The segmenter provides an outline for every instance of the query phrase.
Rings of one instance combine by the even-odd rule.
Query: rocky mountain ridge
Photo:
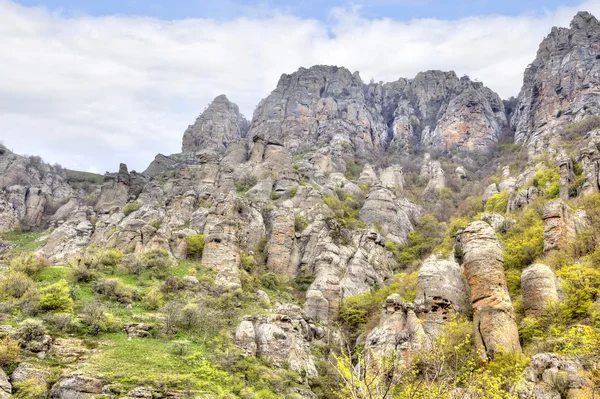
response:
[[[363,83],[358,74],[336,66],[317,66],[282,75],[275,90],[259,104],[250,123],[224,95],[218,96],[184,133],[181,154],[158,155],[143,174],[131,171],[123,164],[99,183],[42,162],[39,158],[19,156],[0,145],[0,234],[45,230],[34,253],[54,265],[47,270],[70,273],[72,288],[63,279],[68,298],[93,288],[92,297],[101,297],[114,314],[134,317],[116,330],[135,344],[152,338],[153,325],[167,338],[176,334],[174,313],[182,333],[192,331],[192,312],[220,310],[203,318],[203,324],[222,322],[214,335],[226,369],[229,351],[241,350],[240,359],[261,358],[274,369],[294,372],[293,382],[275,387],[280,397],[332,397],[317,393],[317,380],[327,374],[321,356],[338,350],[338,371],[343,377],[343,347],[351,346],[349,369],[359,381],[366,381],[391,354],[395,365],[427,364],[426,353],[440,356],[438,339],[460,320],[469,325],[468,343],[476,350],[464,358],[497,361],[507,354],[533,353],[521,385],[501,388],[513,396],[541,398],[588,394],[592,388],[587,353],[568,357],[559,344],[546,351],[533,350],[530,336],[541,337],[535,323],[545,323],[549,304],[574,297],[556,276],[568,276],[563,257],[586,262],[599,242],[594,235],[596,208],[585,201],[600,192],[600,124],[595,118],[600,45],[600,22],[584,11],[575,17],[569,29],[554,29],[542,44],[536,60],[525,72],[524,85],[509,123],[503,100],[482,84],[450,72],[430,71],[389,83]],[[16,271],[18,243],[0,241],[1,284],[24,280],[25,292],[5,288],[1,316],[20,327],[6,326],[6,339],[18,336],[26,359],[7,376],[0,372],[0,398],[25,390],[23,383],[33,379],[40,386],[52,385],[49,395],[54,398],[125,397],[184,397],[182,386],[164,392],[142,385],[119,389],[108,371],[89,373],[102,354],[79,348],[84,344],[42,333],[23,338],[21,314],[74,313],[73,308],[32,306],[52,284],[33,289],[41,271]],[[56,382],[32,361],[54,356],[66,365]],[[142,280],[143,268],[172,270],[191,261],[190,269]],[[576,335],[589,326],[578,309],[568,316]],[[81,301],[81,320],[91,337],[90,302]],[[462,383],[450,392],[484,398]],[[140,292],[130,294],[120,281],[130,281],[134,275]],[[497,149],[501,137],[510,137],[513,126],[516,143]],[[374,296],[375,308],[353,302]],[[209,334],[205,329],[203,341],[190,333],[201,351]],[[197,359],[185,359],[197,369],[208,366]],[[196,388],[196,397],[219,397]],[[429,379],[426,369],[408,375]],[[478,383],[489,382],[484,375],[472,375]],[[224,306],[212,303],[223,298],[230,301]],[[397,379],[396,388],[411,385]],[[232,397],[263,397],[239,393]]]

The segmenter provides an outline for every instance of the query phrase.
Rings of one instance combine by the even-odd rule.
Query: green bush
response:
[[[421,218],[415,229],[408,234],[407,241],[400,249],[398,256],[398,265],[401,269],[416,265],[420,261],[430,254],[436,246],[440,244],[444,236],[445,231],[444,224],[439,223],[437,219],[432,214],[424,214]]]
[[[127,216],[132,213],[138,210],[141,206],[142,205],[136,202],[129,202],[123,207],[122,212]]]
[[[46,387],[34,378],[30,378],[22,382],[18,382],[14,384],[15,393],[12,397],[15,399],[43,399],[47,397],[47,391]]]
[[[14,340],[7,336],[4,336],[0,341],[0,368],[5,369],[10,366],[18,362],[19,357],[20,353],[20,346],[18,342]]]
[[[54,284],[45,287],[40,290],[40,299],[38,305],[41,310],[64,313],[69,313],[73,312],[73,300],[71,297],[68,282],[63,279]]]
[[[12,271],[7,274],[7,275],[0,277],[0,300],[8,300],[9,298],[18,299],[24,296],[29,291],[34,288],[34,283],[25,273]]]
[[[270,195],[270,199],[274,201],[278,200],[279,198],[279,194],[277,192],[273,191],[272,191]]]
[[[200,261],[201,260],[205,243],[205,236],[201,234],[190,236],[186,236],[187,249],[186,252],[188,259],[192,259],[196,261]]]
[[[21,272],[31,276],[39,272],[45,268],[49,266],[48,261],[43,257],[35,255],[32,253],[21,255],[16,257],[11,260],[9,265],[11,270],[17,272]]]
[[[533,179],[533,185],[537,188],[544,192],[548,198],[558,198],[560,191],[560,171],[557,165],[553,165],[553,166],[544,170],[541,170],[536,173]]]
[[[161,277],[166,275],[173,265],[173,262],[166,251],[162,249],[152,249],[147,251],[142,254],[142,259],[145,263],[147,269],[152,270],[157,276]]]
[[[258,179],[254,175],[250,174],[245,174],[235,183],[236,191],[239,193],[244,193],[254,186],[258,183]]]
[[[563,268],[556,273],[563,281],[563,288],[567,298],[560,304],[563,314],[569,319],[575,319],[587,316],[591,305],[600,295],[600,271],[594,268],[581,265],[574,265]]]
[[[296,184],[296,185],[291,186],[288,190],[288,191],[290,198],[294,198],[297,193],[297,191],[299,187],[300,186]]]
[[[349,180],[357,180],[360,176],[364,167],[364,164],[360,162],[355,162],[354,160],[350,160],[346,162],[346,170],[345,177]]]
[[[494,212],[503,214],[507,212],[508,204],[508,199],[509,191],[504,191],[494,195],[488,199],[485,205],[485,211],[488,213],[494,213]]]
[[[536,258],[540,257],[543,252],[543,221],[538,211],[532,207],[528,207],[522,214],[517,217],[517,224],[500,236],[504,244],[503,253],[504,254],[505,268],[522,270],[534,262]]]
[[[108,299],[116,301],[122,303],[127,304],[132,302],[134,295],[132,289],[125,285],[117,279],[113,278],[102,278],[104,279],[99,279],[93,282],[92,287],[95,292],[103,296]]]
[[[325,204],[333,211],[335,220],[342,226],[351,229],[363,228],[367,226],[359,219],[359,215],[361,207],[361,204],[357,201],[348,193],[343,192],[337,195],[339,196],[329,195],[322,198]],[[339,199],[341,194],[343,199]]]
[[[393,241],[387,241],[385,244],[385,249],[390,252],[395,253],[397,253],[399,250],[397,243]]]
[[[43,325],[41,321],[33,319],[27,319],[20,324],[17,328],[15,333],[15,337],[22,345],[26,345],[32,342],[41,340],[44,335],[46,335],[46,330]]]
[[[302,232],[309,224],[308,220],[303,216],[300,214],[295,214],[294,217],[294,224],[295,232]]]

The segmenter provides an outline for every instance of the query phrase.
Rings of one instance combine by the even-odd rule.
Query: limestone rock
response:
[[[409,361],[411,357],[412,353],[423,346],[424,340],[424,330],[413,309],[413,305],[409,303],[405,304],[398,294],[392,294],[386,299],[378,326],[373,329],[366,337],[363,355],[368,362],[380,362],[387,355],[395,354],[402,361]]]
[[[82,399],[93,398],[97,395],[102,394],[102,390],[103,384],[101,380],[93,378],[78,373],[74,373],[61,378],[58,382],[54,384],[50,392],[50,398],[55,399]]]
[[[453,312],[465,313],[470,308],[469,297],[469,289],[463,274],[462,268],[459,264],[452,260],[447,260],[439,259],[434,255],[431,256],[425,260],[418,273],[417,288],[415,303],[416,312],[419,317],[424,319],[428,322],[425,327],[430,332],[434,332],[438,326],[435,325],[445,322]]]
[[[491,183],[485,190],[482,199],[483,203],[486,203],[489,198],[499,193],[498,187],[495,183]]]
[[[438,192],[446,186],[446,181],[444,172],[439,161],[429,161],[422,167],[422,175],[425,168],[425,173],[429,179],[426,187],[423,193],[434,192]]]
[[[366,184],[370,186],[375,185],[380,183],[379,179],[375,171],[371,165],[370,164],[366,164],[363,169],[359,177],[358,182],[359,183]]]
[[[481,221],[470,223],[456,239],[462,254],[464,270],[470,290],[471,303],[474,311],[473,320],[475,328],[475,342],[485,355],[493,357],[496,352],[503,351],[521,351],[515,316],[508,290],[504,270],[504,263],[501,246],[492,227],[486,223]]]
[[[544,253],[556,249],[563,249],[568,245],[570,241],[574,240],[576,235],[574,215],[572,210],[563,200],[559,199],[545,204],[543,217],[544,221]]]
[[[563,397],[589,397],[591,385],[591,382],[582,375],[583,367],[579,360],[565,357],[550,353],[540,353],[532,356],[530,364],[525,373],[525,377],[530,385],[519,393],[519,397],[530,397],[544,399],[559,399]]]
[[[596,18],[587,12],[579,12],[572,21],[570,28],[553,28],[550,34],[541,42],[536,58],[525,71],[523,85],[510,123],[515,130],[515,142],[527,144],[534,152],[540,153],[546,149],[547,139],[556,134],[556,129],[564,124],[581,120],[588,115],[594,115],[600,113],[600,101],[596,93],[600,85],[597,78],[600,67],[596,57],[600,54],[600,24]]]
[[[295,237],[294,217],[294,213],[286,210],[278,210],[273,213],[270,238],[267,244],[267,269],[280,275],[290,278],[295,277],[299,260],[298,250]]]
[[[555,274],[548,266],[541,264],[534,264],[529,266],[522,272],[521,279],[521,285],[525,315],[529,317],[537,317],[541,315],[545,307],[548,303],[558,301],[558,280]]]
[[[11,381],[13,385],[13,391],[19,391],[16,387],[19,383],[25,382],[29,380],[34,380],[36,384],[45,388],[50,376],[49,372],[45,370],[34,367],[31,363],[22,362],[18,366],[11,374]]]
[[[189,126],[185,132],[183,138],[182,152],[187,153],[195,152],[199,150],[209,149],[214,150],[220,153],[224,153],[228,143],[232,141],[246,136],[248,128],[248,122],[240,113],[237,105],[229,101],[225,95],[220,95],[214,99],[204,112],[198,117],[194,125]]]
[[[0,398],[9,398],[12,393],[12,386],[5,372],[1,369],[0,370]]]
[[[392,165],[386,168],[380,169],[379,173],[381,185],[387,188],[392,189],[396,189],[398,192],[403,190],[405,183],[402,168],[398,165]]]
[[[403,198],[397,198],[390,190],[380,186],[373,186],[371,189],[359,214],[359,219],[368,224],[373,225],[378,223],[381,227],[382,234],[389,240],[395,241],[401,243],[405,242],[408,235],[414,228],[420,217],[420,211],[417,206],[407,199]]]
[[[497,213],[487,214],[489,213],[484,213],[480,215],[480,219],[486,222],[491,225],[496,232],[503,233],[509,230],[512,226],[516,224],[516,220],[504,217],[503,215]]]

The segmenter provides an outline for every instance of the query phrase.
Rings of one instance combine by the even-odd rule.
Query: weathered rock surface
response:
[[[565,357],[550,353],[541,353],[533,356],[529,366],[526,370],[525,376],[526,380],[529,384],[519,392],[519,397],[530,397],[542,399],[559,399],[565,397],[569,398],[586,397],[591,397],[591,382],[582,375],[583,367],[579,360]]]
[[[521,351],[516,320],[508,290],[504,270],[504,263],[501,246],[492,227],[486,223],[479,220],[468,225],[458,237],[457,242],[462,252],[464,271],[470,290],[471,303],[474,311],[473,318],[475,329],[475,342],[485,355],[493,357],[495,353],[502,351]]]
[[[220,95],[214,99],[204,112],[198,117],[194,125],[189,126],[185,132],[183,138],[182,152],[187,153],[191,153],[208,149],[213,150],[219,153],[224,153],[228,143],[234,140],[245,137],[248,129],[248,122],[240,113],[237,105],[229,101],[225,95]]]
[[[50,398],[55,399],[82,399],[93,398],[97,395],[102,394],[103,385],[102,381],[79,373],[73,373],[62,378],[52,386],[50,393]]]
[[[544,221],[544,252],[565,248],[576,236],[575,223],[573,211],[562,199],[559,199],[545,204],[543,217]]]
[[[322,327],[318,327],[308,319],[299,307],[293,306],[282,306],[275,311],[279,314],[267,316],[246,316],[236,330],[234,338],[237,345],[243,349],[249,355],[265,358],[278,367],[282,367],[286,362],[291,369],[298,372],[305,372],[307,377],[312,378],[317,376],[315,360],[311,353],[310,343],[325,338],[326,330]]]
[[[0,397],[1,399],[5,399],[9,398],[12,393],[12,386],[5,372],[1,369],[0,370]]]
[[[496,232],[503,233],[507,231],[515,224],[516,224],[516,220],[509,218],[507,218],[500,214],[496,213],[484,213],[480,215],[480,219],[488,223]]]
[[[439,325],[447,321],[451,314],[455,312],[464,313],[470,308],[469,295],[469,289],[460,264],[452,260],[438,259],[435,255],[431,255],[423,264],[418,274],[417,287],[415,303],[415,310],[418,316],[426,321],[425,326],[427,332],[434,333]]]
[[[392,294],[386,299],[378,326],[373,329],[367,336],[365,341],[363,354],[368,362],[381,362],[387,356],[391,355],[396,356],[403,361],[409,361],[413,352],[422,347],[424,343],[425,335],[423,328],[414,311],[414,305],[410,303],[405,303],[398,294]]]
[[[555,274],[548,266],[541,264],[534,264],[529,266],[522,272],[521,279],[521,283],[524,311],[526,316],[531,317],[537,317],[542,314],[547,304],[558,301],[558,288],[559,282]]]
[[[534,152],[540,152],[546,149],[545,145],[556,132],[557,128],[567,123],[581,120],[588,115],[598,114],[600,110],[600,98],[597,93],[600,86],[598,78],[600,66],[596,59],[600,54],[600,24],[597,19],[587,12],[580,12],[574,18],[569,28],[553,28],[550,34],[541,42],[536,58],[525,71],[524,80],[515,111],[511,119],[511,124],[515,130],[515,142],[527,144]]]

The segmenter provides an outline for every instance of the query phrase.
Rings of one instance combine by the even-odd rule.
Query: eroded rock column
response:
[[[504,273],[504,263],[501,246],[492,227],[486,223],[479,220],[469,225],[458,238],[459,247],[462,251],[464,272],[470,289],[471,302],[474,313],[473,317],[476,344],[485,356],[492,357],[498,352],[507,351],[521,351],[516,320],[508,290]]]
[[[521,280],[521,285],[525,315],[529,317],[537,317],[541,315],[545,307],[550,301],[558,301],[557,278],[553,271],[548,266],[541,264],[532,264],[525,269],[522,273]]]

